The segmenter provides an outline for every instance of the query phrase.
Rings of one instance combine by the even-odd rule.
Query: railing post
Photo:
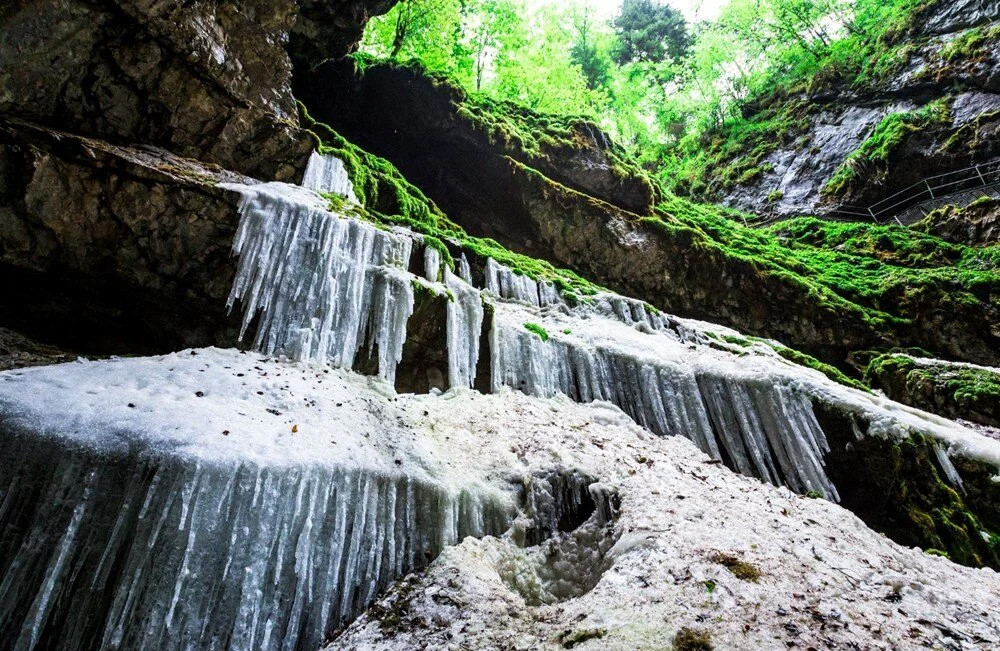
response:
[[[986,186],[987,184],[981,172],[979,165],[978,164],[974,167],[983,185]]]
[[[877,224],[878,222],[873,211],[871,207],[868,207],[868,211],[873,221]]]
[[[931,187],[928,181],[925,178],[924,182],[930,195],[931,199],[935,199],[935,196]]]

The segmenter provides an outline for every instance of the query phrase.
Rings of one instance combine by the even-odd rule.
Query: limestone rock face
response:
[[[361,75],[348,63],[329,62],[313,70],[296,70],[295,93],[319,121],[330,124],[349,140],[394,162],[404,175],[433,198],[454,221],[471,223],[475,214],[481,222],[524,222],[529,209],[518,196],[524,186],[512,185],[509,169],[513,160],[570,189],[581,192],[628,211],[643,214],[649,213],[657,195],[648,179],[638,170],[621,160],[612,141],[594,124],[582,120],[559,125],[558,132],[542,123],[547,117],[502,104],[483,107],[466,97],[463,91],[412,66],[369,65]]]
[[[5,324],[43,339],[57,337],[61,344],[87,352],[136,352],[176,348],[188,344],[233,341],[224,306],[234,271],[230,250],[238,219],[236,194],[217,188],[215,182],[243,177],[153,148],[127,148],[7,121],[0,128],[0,170],[4,172],[0,206],[0,276],[4,290],[0,295]]]
[[[295,60],[307,66],[316,64],[326,59],[339,57],[354,50],[360,40],[365,25],[370,18],[387,12],[399,0],[296,0],[297,14],[290,40],[290,49]]]
[[[922,23],[921,32],[928,34],[936,34],[945,33],[991,21],[1000,20],[1000,6],[990,0],[953,0],[949,2],[939,3],[926,12],[926,17]]]
[[[308,135],[297,127],[296,108],[290,89],[291,65],[283,47],[295,18],[294,0],[244,0],[234,3],[205,0],[189,3],[163,2],[152,0],[18,0],[0,11],[0,112],[124,144],[139,142],[165,147],[183,156],[194,157],[262,178],[293,179],[302,169],[312,147]]]
[[[860,85],[848,80],[829,83],[812,92],[774,101],[770,106],[748,108],[750,116],[771,112],[794,118],[794,126],[781,136],[781,142],[755,166],[756,172],[730,185],[721,182],[725,169],[710,169],[703,187],[685,183],[678,189],[746,211],[776,217],[827,213],[842,206],[868,207],[927,178],[1000,159],[997,135],[1000,125],[1000,38],[991,30],[1000,19],[995,2],[966,1],[934,3],[917,22],[922,27],[910,36],[912,45],[903,63],[884,79]],[[828,187],[828,183],[864,142],[875,134],[880,123],[893,114],[931,110],[934,105],[940,106],[939,118],[924,121],[888,152],[888,159],[876,165],[858,165],[855,181],[838,188]],[[722,161],[724,166],[738,165],[741,159]]]

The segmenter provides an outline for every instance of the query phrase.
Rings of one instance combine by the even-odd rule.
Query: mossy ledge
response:
[[[865,373],[865,380],[872,386],[882,390],[892,399],[951,418],[960,418],[1000,428],[1000,373],[989,368],[943,362],[936,360],[922,360],[906,354],[890,353],[873,358],[868,364]]]

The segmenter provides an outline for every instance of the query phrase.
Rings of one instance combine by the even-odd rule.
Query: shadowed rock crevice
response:
[[[904,441],[855,434],[867,430],[870,424],[826,406],[816,405],[816,413],[832,447],[825,459],[827,472],[839,491],[842,505],[860,517],[869,527],[886,535],[899,544],[944,552],[954,561],[967,565],[1000,568],[1000,485],[993,480],[997,469],[982,462],[959,455],[951,458],[941,445],[917,434]]]

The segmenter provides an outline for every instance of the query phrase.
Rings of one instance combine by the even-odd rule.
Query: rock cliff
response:
[[[677,190],[754,213],[776,217],[825,213],[847,206],[863,215],[867,207],[884,208],[897,202],[878,203],[928,178],[1000,159],[997,136],[1000,120],[1000,14],[993,2],[934,2],[914,19],[910,32],[888,47],[889,68],[864,77],[821,79],[804,91],[771,96],[744,110],[755,128],[732,138],[722,133],[704,143],[710,163],[688,177],[676,179]],[[919,186],[897,198],[901,201],[922,190]],[[897,210],[876,215],[883,221],[890,220]]]

